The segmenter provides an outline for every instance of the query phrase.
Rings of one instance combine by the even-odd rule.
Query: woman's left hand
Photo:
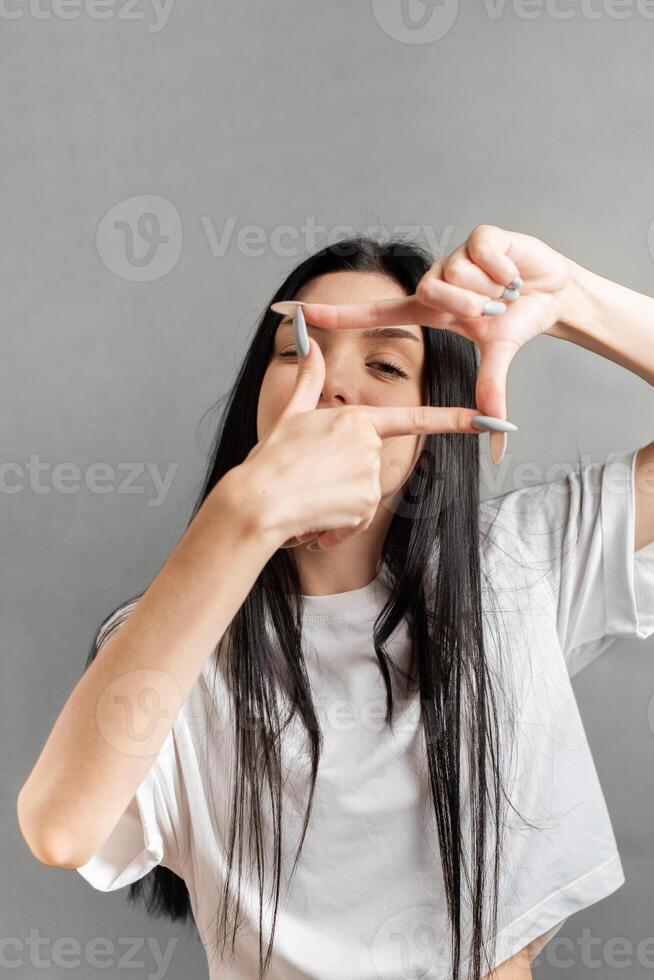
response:
[[[570,279],[570,264],[568,259],[535,237],[489,225],[480,225],[473,230],[465,242],[446,257],[436,260],[421,280],[413,296],[355,304],[303,303],[306,319],[318,326],[341,329],[412,323],[451,330],[473,340],[480,350],[480,362],[476,384],[476,406],[482,414],[507,419],[507,372],[519,349],[531,339],[547,331],[561,318],[563,292]],[[484,316],[483,310],[489,299],[506,303],[506,312]],[[501,297],[516,277],[520,277],[523,284],[514,299]]]

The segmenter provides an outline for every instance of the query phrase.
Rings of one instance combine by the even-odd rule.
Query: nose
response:
[[[346,388],[343,382],[339,382],[326,376],[324,386],[321,395],[320,403],[318,407],[338,407],[356,403],[354,399],[348,393],[351,389]]]
[[[359,394],[353,364],[353,353],[344,349],[339,352],[333,348],[328,352],[322,352],[325,363],[325,376],[321,399],[322,407],[336,407],[347,404],[356,404],[359,399]]]
[[[332,399],[328,398],[323,390],[320,401],[317,407],[322,408],[339,407],[347,404],[347,402],[342,395],[337,395]]]

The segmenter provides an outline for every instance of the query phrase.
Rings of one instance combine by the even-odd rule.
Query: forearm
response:
[[[45,863],[74,868],[86,863],[107,838],[152,765],[200,671],[234,617],[275,548],[240,516],[239,502],[230,481],[223,478],[207,500],[151,584],[120,628],[110,637],[69,696],[17,801],[22,834],[36,856]],[[144,740],[141,733],[150,727],[152,733]]]
[[[545,333],[549,335],[570,341],[609,359],[630,370],[648,382],[654,385],[654,298],[630,289],[595,274],[571,261],[572,274],[562,299],[562,313],[558,322]]]

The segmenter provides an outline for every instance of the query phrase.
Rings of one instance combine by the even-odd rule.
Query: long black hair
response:
[[[396,668],[384,645],[406,616],[412,645],[411,671],[404,673],[405,694],[419,696],[427,771],[436,824],[451,936],[453,978],[459,978],[464,939],[461,919],[467,892],[470,905],[468,976],[476,980],[493,967],[503,826],[498,680],[489,668],[484,639],[483,584],[479,482],[479,440],[467,433],[428,435],[384,539],[381,562],[392,590],[374,625],[374,645],[386,691],[386,722],[392,725],[394,704],[391,670]],[[227,869],[216,940],[224,948],[228,933],[234,853],[237,848],[240,886],[242,853],[248,853],[258,872],[260,910],[263,906],[265,842],[261,817],[263,786],[267,787],[274,824],[272,933],[264,959],[261,912],[259,930],[259,977],[267,971],[272,953],[280,888],[282,785],[280,742],[286,725],[296,713],[305,727],[311,770],[310,791],[293,871],[297,865],[309,820],[323,742],[301,647],[300,580],[293,550],[280,549],[268,560],[214,652],[215,668],[223,671],[232,696],[236,755]],[[242,462],[257,441],[257,399],[281,317],[266,305],[231,391],[217,402],[223,411],[210,454],[209,467],[190,519],[194,518],[210,491],[229,470]],[[385,275],[411,295],[434,260],[422,245],[398,238],[383,242],[364,236],[352,236],[307,257],[288,275],[269,302],[292,299],[305,284],[319,276],[344,270]],[[452,331],[423,327],[426,404],[474,407],[478,358],[476,344]],[[169,869],[159,866],[130,886],[129,900],[144,899],[148,913],[185,921],[192,913],[186,883]],[[233,952],[241,904],[238,891],[230,944]],[[110,616],[97,633],[86,666],[99,652],[98,638]],[[277,694],[285,694],[291,713],[284,717]],[[274,639],[259,628],[266,618],[273,624]],[[120,615],[112,621],[111,632],[122,622]]]

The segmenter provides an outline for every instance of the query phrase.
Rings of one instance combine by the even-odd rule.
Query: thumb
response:
[[[298,353],[298,366],[294,389],[288,402],[280,417],[283,418],[315,409],[321,394],[324,385],[325,371],[325,365],[323,356],[319,346],[313,339],[308,337],[310,348],[307,356],[303,357]]]
[[[499,418],[505,419],[507,414],[507,380],[509,368],[520,346],[514,341],[497,341],[482,350],[476,382],[476,405],[481,413]]]

